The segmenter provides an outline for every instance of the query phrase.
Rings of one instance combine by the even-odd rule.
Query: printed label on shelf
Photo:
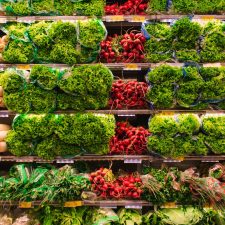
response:
[[[161,112],[160,115],[173,116],[175,115],[175,112],[171,111],[164,111],[166,112]]]
[[[25,158],[21,157],[17,157],[19,158],[16,158],[16,162],[33,162],[34,161],[33,158],[29,158],[23,157]]]
[[[19,208],[32,208],[32,202],[19,202]]]
[[[140,205],[126,205],[125,208],[128,209],[142,209],[142,206]]]
[[[138,65],[139,64],[131,63],[129,64],[125,64],[124,66],[124,70],[141,70],[140,66],[139,68]]]
[[[100,208],[106,208],[113,209],[117,209],[117,206],[108,206],[100,205]]]
[[[9,117],[9,115],[7,114],[0,114],[0,117]]]
[[[70,164],[68,163],[73,164],[74,162],[74,160],[70,159],[58,159],[57,158],[56,163],[65,163]]]
[[[4,17],[0,17],[0,23],[3,24],[1,23],[6,23],[7,21],[8,20]]]
[[[220,63],[206,63],[208,64],[203,64],[203,67],[207,67],[205,68],[210,67],[220,67],[223,65]]]
[[[160,207],[163,208],[177,208],[177,204],[174,202],[169,202],[164,204]]]
[[[141,23],[145,21],[146,19],[146,17],[145,16],[137,15],[133,15],[131,18],[130,22],[141,22]]]
[[[200,18],[200,19],[205,20],[209,21],[207,20],[213,20],[216,18],[212,15],[202,15]]]
[[[81,201],[69,201],[64,203],[64,207],[78,207],[83,205],[83,202]]]
[[[178,159],[179,158],[175,159],[164,159],[163,162],[173,163],[171,162],[175,163],[178,162],[176,163],[181,162],[185,159],[184,158]]]
[[[128,159],[124,159],[124,163],[127,164],[141,164],[142,163],[142,159],[132,159],[126,158]]]
[[[207,163],[219,163],[219,160],[203,160],[200,162]]]
[[[113,15],[111,16],[106,16],[105,18],[107,23],[108,22],[119,22],[124,21],[124,16],[122,15]]]
[[[33,17],[18,17],[17,20],[17,22],[30,23],[34,22],[35,20],[35,18]]]
[[[20,64],[22,65],[17,65],[17,67],[16,68],[20,70],[30,70],[31,68],[31,66],[26,64],[27,65]]]

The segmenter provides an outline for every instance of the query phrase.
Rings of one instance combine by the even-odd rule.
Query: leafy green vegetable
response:
[[[39,15],[39,14],[44,15],[53,14],[51,13],[55,14],[57,13],[54,5],[54,1],[50,0],[32,0],[31,3],[32,12],[35,14]]]
[[[141,225],[142,223],[142,217],[138,211],[136,210],[121,208],[118,212],[119,220],[119,224],[124,225]]]
[[[34,52],[35,50],[32,44],[32,43],[21,41],[23,40],[10,40],[7,46],[4,50],[2,54],[3,58],[3,60],[9,63],[29,63],[33,61],[34,59]]]
[[[6,8],[6,10],[5,8],[7,14],[12,15],[16,15],[23,16],[30,15],[31,13],[31,8],[29,6],[29,1],[27,0],[20,0],[18,1],[8,1],[6,5],[5,3]]]
[[[56,119],[54,114],[44,115],[45,114],[40,115],[36,115],[28,114],[29,115],[23,114],[21,114],[16,117],[15,118],[13,122],[13,128],[18,134],[19,135],[25,139],[45,138],[51,135],[54,131],[56,126],[55,122],[55,118]]]
[[[37,83],[40,87],[46,90],[50,90],[54,89],[57,85],[58,77],[58,71],[52,69],[52,68],[42,65],[36,65],[32,67],[30,74],[30,79],[33,83]]]
[[[161,12],[165,12],[167,9],[167,0],[152,0],[148,2],[148,6],[147,11],[148,13],[153,14]]]
[[[10,153],[11,152],[13,155],[18,156],[27,156],[31,154],[33,150],[32,142],[29,139],[28,141],[23,139],[16,131],[12,130],[8,132],[6,139],[6,142]]]

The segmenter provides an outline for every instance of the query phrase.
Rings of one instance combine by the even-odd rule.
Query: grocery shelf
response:
[[[149,202],[140,200],[110,200],[92,201],[83,200],[85,201],[79,201],[75,200],[77,201],[70,201],[62,203],[56,202],[43,203],[45,204],[57,207],[63,207],[61,206],[68,207],[87,206],[95,206],[104,208],[105,207],[109,208],[113,207],[112,208],[116,207],[121,206],[128,208],[141,208],[145,206],[153,206],[153,204]],[[14,201],[0,201],[0,206],[6,207],[9,206],[16,206],[20,208],[32,208],[35,206],[39,206],[43,204],[41,201],[24,202]]]
[[[57,157],[53,160],[45,160],[36,156],[28,156],[20,157],[9,155],[4,155],[0,156],[0,162],[9,162],[28,163],[32,162],[37,163],[47,163],[68,164],[73,164],[74,162],[81,161],[91,161],[89,162],[96,161],[124,161],[124,163],[131,164],[131,163],[135,164],[139,164],[143,161],[155,162],[168,163],[173,163],[187,161],[210,162],[214,162],[225,161],[225,155],[218,155],[196,156],[190,156],[182,157],[175,159],[168,158],[155,156],[151,155],[97,155],[89,154],[91,155],[87,155],[77,156],[69,158]]]
[[[167,20],[167,21],[181,18],[185,16],[186,15],[181,15],[177,14],[173,15],[165,14],[160,14],[156,15],[107,15],[100,17],[99,18],[106,22],[114,23],[117,22],[124,22],[139,23],[143,22],[147,20]],[[18,22],[29,22],[46,20],[50,21],[59,20],[70,21],[83,20],[88,19],[94,17],[86,16],[0,16],[0,23],[13,22],[17,21]],[[193,17],[193,19],[210,20],[214,19],[225,20],[225,14],[220,14],[222,15],[188,15]]]

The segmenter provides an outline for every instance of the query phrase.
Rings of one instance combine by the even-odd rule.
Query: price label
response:
[[[7,22],[7,19],[4,17],[0,17],[0,23],[2,24]]]
[[[142,209],[142,206],[140,205],[126,205],[125,208],[128,209]]]
[[[64,207],[72,208],[73,207],[78,207],[83,205],[83,202],[81,201],[69,201],[64,203]]]
[[[32,202],[20,202],[19,204],[19,208],[32,208]]]
[[[174,116],[175,114],[175,112],[171,111],[166,111],[159,114],[169,116]]]
[[[203,160],[200,162],[207,163],[219,163],[219,160]]]
[[[146,19],[146,17],[145,16],[133,15],[131,19],[131,22],[141,22],[141,23],[145,21]]]
[[[208,67],[220,67],[223,65],[220,63],[206,63],[208,64],[205,64],[202,66],[207,68]]]
[[[174,163],[178,163],[183,161],[184,160],[172,159],[164,159],[163,162],[172,163],[173,162]]]
[[[127,164],[141,164],[142,162],[142,160],[140,159],[124,159],[124,163]]]
[[[169,202],[164,204],[163,203],[162,208],[177,208],[177,204],[174,202]]]
[[[17,65],[17,67],[16,68],[20,70],[30,70],[31,68],[31,66],[27,64],[26,65],[20,64],[22,65]]]
[[[32,17],[18,17],[17,20],[17,22],[30,23],[34,22],[36,20]]]
[[[134,63],[130,64],[125,64],[124,66],[124,70],[141,70],[140,66],[139,68],[137,64],[132,64]]]
[[[210,20],[214,20],[216,18],[212,15],[204,15],[200,17],[200,19],[204,20],[208,20],[206,21]]]
[[[120,22],[125,20],[123,15],[116,15],[112,16],[106,16],[106,22]]]
[[[58,159],[57,158],[56,163],[60,163],[73,164],[74,162],[74,160],[70,159]]]

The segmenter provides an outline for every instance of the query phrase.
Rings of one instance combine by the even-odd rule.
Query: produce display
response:
[[[144,49],[144,44],[146,41],[146,39],[143,34],[137,31],[131,31],[124,34],[125,35],[120,35],[114,34],[113,36],[109,36],[103,41],[101,43],[100,60],[103,62],[111,63],[118,62],[128,63],[133,62],[139,63],[144,61],[145,56]]]
[[[5,0],[0,2],[1,10],[2,11],[6,13],[8,15],[16,15],[20,16],[33,15],[49,15],[54,16],[65,15],[71,15],[98,16],[102,16],[104,13],[104,9],[105,1],[103,0],[87,0],[89,1],[83,0],[79,1],[65,0],[33,0],[31,1],[29,0],[13,1],[7,0]]]
[[[2,61],[10,63],[29,63],[33,62],[38,63],[47,63],[51,62],[68,64],[85,63],[96,61],[100,46],[100,42],[104,40],[107,34],[106,28],[100,19],[90,19],[76,22],[66,22],[60,21],[48,22],[44,21],[31,23],[32,24],[24,23],[8,23],[1,28],[7,35],[8,42],[4,49],[1,50],[1,54]]]
[[[96,224],[109,224],[122,225],[126,224],[139,225],[156,225],[160,224],[165,225],[178,225],[182,223],[182,225],[202,225],[200,224],[209,225],[220,225],[224,223],[224,212],[220,210],[215,210],[208,208],[201,209],[192,207],[191,206],[183,208],[184,207],[176,208],[164,209],[160,209],[141,214],[138,210],[132,209],[121,208],[118,210],[108,209],[104,208],[90,207],[83,206],[83,207],[68,209],[49,207],[45,207],[37,211],[35,209],[28,212],[21,211],[20,213],[15,216],[13,209],[9,212],[3,212],[0,218],[0,223],[4,223],[4,225],[36,225],[43,224],[56,225],[60,224],[71,225],[75,224],[78,225],[89,224],[87,225]]]
[[[108,15],[131,15],[135,14],[139,15],[143,15],[147,14],[145,12],[148,6],[147,1],[148,0],[128,0],[122,3],[118,2],[117,2],[113,4],[107,4],[105,7],[105,14]]]
[[[224,46],[225,38],[224,27],[224,23],[219,21],[208,22],[206,25],[200,25],[199,23],[192,21],[188,17],[184,17],[175,21],[174,23],[170,25],[166,23],[145,23],[141,26],[144,34],[147,39],[144,46],[145,53],[145,57],[146,61],[155,63],[162,61],[169,61],[173,62],[175,60],[179,62],[193,61],[196,62],[216,62],[225,60],[225,50]]]
[[[147,138],[150,134],[148,130],[142,127],[135,127],[131,126],[128,122],[117,122],[116,127],[116,132],[115,136],[111,138],[110,145],[110,154],[121,155],[119,154],[126,155],[141,155],[146,153],[147,151]]]
[[[7,134],[6,141],[10,152],[14,155],[19,156],[36,155],[44,159],[53,159],[57,156],[72,156],[84,153],[105,154],[109,153],[109,142],[115,132],[115,121],[114,116],[110,115],[96,114],[90,114],[58,115],[50,114],[44,115],[23,114],[16,116],[13,122],[13,129]]]
[[[145,97],[147,92],[148,86],[145,82],[129,81],[126,82],[122,80],[118,80],[113,83],[111,91],[111,96],[109,101],[109,105],[111,109],[121,109],[125,108],[129,109],[136,108],[134,109],[141,108],[145,108],[147,107],[147,103],[145,99]]]
[[[170,157],[177,157],[184,156],[192,154],[205,155],[209,153],[220,154],[225,154],[224,141],[225,141],[224,136],[225,116],[218,114],[207,114],[204,116],[199,117],[197,114],[187,114],[171,115],[161,115],[159,114],[150,119],[149,124],[149,130],[152,134],[148,139],[147,144],[149,152],[155,152],[163,156]]]
[[[107,107],[109,95],[112,85],[113,77],[112,73],[108,68],[101,64],[97,64],[95,65],[84,65],[70,68],[70,69],[61,70],[41,65],[36,65],[31,68],[30,72],[19,70],[15,68],[6,69],[5,71],[1,73],[0,84],[3,88],[4,92],[3,99],[5,105],[7,109],[20,113],[32,112],[43,113],[53,112],[58,109],[61,110],[71,109],[79,111],[82,111],[86,109],[97,109]]]
[[[154,108],[159,108],[163,109],[172,108],[179,108],[202,109],[209,108],[210,106],[219,108],[224,109],[225,90],[224,87],[225,67],[199,67],[195,65],[184,66],[183,68],[175,67],[168,65],[162,65],[153,69],[149,72],[147,77],[150,87],[146,95],[146,99],[151,103]]]

